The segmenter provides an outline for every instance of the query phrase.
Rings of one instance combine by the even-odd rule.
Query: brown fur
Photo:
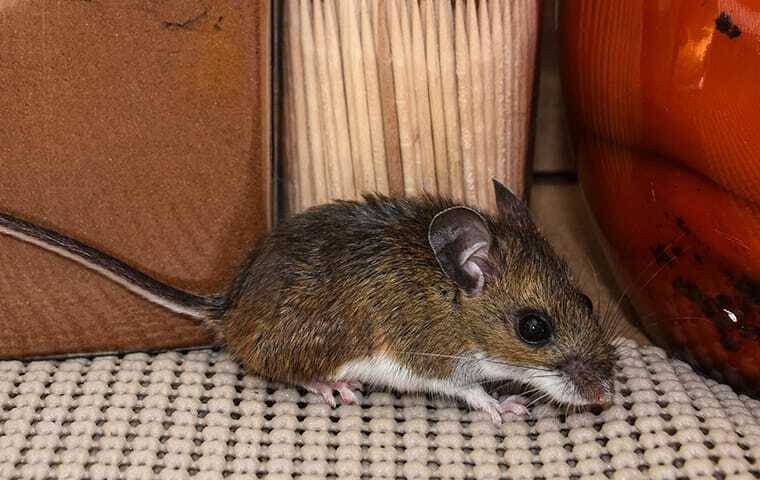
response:
[[[430,197],[391,199],[380,196],[367,196],[365,202],[340,202],[316,207],[283,223],[257,245],[249,265],[229,293],[229,305],[221,320],[225,345],[251,372],[275,380],[296,383],[326,380],[345,363],[383,351],[391,354],[417,374],[439,378],[451,376],[456,360],[447,357],[478,349],[506,362],[520,366],[558,368],[568,357],[595,354],[590,360],[602,370],[611,372],[612,352],[595,315],[587,310],[564,262],[557,257],[530,220],[484,216],[495,239],[489,254],[494,267],[482,293],[470,298],[442,272],[427,241],[427,229],[435,214],[455,204],[447,200]],[[557,341],[540,348],[528,346],[515,335],[515,313],[527,308],[545,311],[554,319]],[[412,355],[407,352],[431,353],[437,356]]]

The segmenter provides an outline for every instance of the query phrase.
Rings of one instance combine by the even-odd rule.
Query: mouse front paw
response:
[[[500,405],[498,401],[492,397],[481,388],[479,387],[469,389],[461,393],[460,396],[471,408],[488,414],[494,424],[499,425],[502,423],[502,417],[500,409]]]
[[[514,395],[508,397],[499,404],[499,412],[506,414],[512,414],[518,417],[523,418],[529,417],[530,413],[527,407],[528,400],[523,397],[518,395]]]
[[[308,391],[320,395],[325,401],[329,405],[334,409],[337,405],[334,395],[334,391],[338,393],[342,405],[358,404],[358,400],[356,393],[361,387],[361,383],[353,381],[342,381],[340,382],[313,382],[302,386]]]

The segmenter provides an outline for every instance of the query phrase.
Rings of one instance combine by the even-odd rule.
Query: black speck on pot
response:
[[[686,280],[679,276],[672,283],[673,288],[678,291],[685,296],[690,300],[694,302],[702,302],[704,296],[702,292],[697,285],[690,281]]]
[[[718,332],[721,344],[726,351],[735,352],[740,350],[744,341],[749,338],[756,340],[760,337],[760,331],[746,316],[751,314],[752,307],[748,304],[747,295],[735,300],[729,295],[722,293],[712,296],[708,295],[694,282],[679,276],[672,283],[674,290],[692,302],[704,316],[705,320],[711,321],[715,326]],[[746,288],[754,288],[750,282]]]
[[[726,295],[722,294],[718,294],[715,298],[715,299],[719,308],[727,308],[731,306],[732,304],[731,299]]]
[[[688,235],[690,235],[692,232],[682,217],[678,216],[677,218],[676,216],[676,224],[679,229],[684,233]]]
[[[741,35],[741,31],[739,27],[733,23],[730,16],[725,12],[721,12],[715,21],[716,30],[726,35],[730,39],[735,39]]]
[[[734,281],[734,287],[752,303],[756,306],[760,306],[760,281],[745,277],[739,279]]]
[[[662,244],[658,244],[651,248],[651,252],[654,258],[656,263],[661,266],[670,262],[673,258],[666,248]]]

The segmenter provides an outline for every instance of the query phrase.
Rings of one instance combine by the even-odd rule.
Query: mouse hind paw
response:
[[[338,405],[334,396],[334,392],[338,393],[342,405],[358,404],[358,400],[356,393],[361,387],[361,383],[352,381],[341,381],[339,382],[313,382],[302,386],[308,391],[321,396],[325,401],[329,405],[334,408]]]

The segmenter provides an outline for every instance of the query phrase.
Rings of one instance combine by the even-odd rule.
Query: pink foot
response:
[[[508,397],[500,403],[499,410],[503,413],[509,413],[522,418],[530,416],[530,413],[527,407],[527,401],[525,398],[518,395],[515,395]]]
[[[334,409],[337,405],[333,392],[337,392],[340,396],[341,404],[348,405],[358,403],[355,391],[361,389],[361,383],[352,381],[341,381],[339,382],[315,382],[303,385],[305,389],[313,393],[321,395],[325,402]]]

